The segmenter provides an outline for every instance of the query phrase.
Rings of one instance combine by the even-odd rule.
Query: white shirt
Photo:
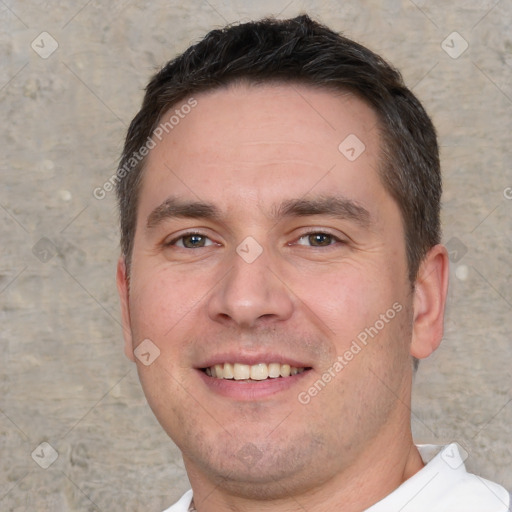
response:
[[[417,447],[426,466],[401,485],[394,491],[383,499],[366,510],[366,512],[512,512],[511,496],[502,486],[467,472],[457,443],[453,443],[444,447],[432,445],[418,445]],[[179,501],[163,512],[187,512],[192,500],[192,491],[188,490]]]

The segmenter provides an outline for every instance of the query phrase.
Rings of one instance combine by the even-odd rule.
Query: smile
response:
[[[218,364],[203,369],[207,376],[219,379],[224,379],[240,381],[260,381],[270,379],[284,378],[296,375],[304,372],[308,368],[300,367],[300,368],[291,366],[288,364],[272,363],[268,364],[264,363],[260,363],[251,365],[239,363],[225,363],[223,364]]]

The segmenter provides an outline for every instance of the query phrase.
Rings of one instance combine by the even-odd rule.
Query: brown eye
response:
[[[308,235],[308,240],[310,244],[310,245],[315,246],[321,247],[330,245],[332,243],[333,239],[334,238],[330,235],[325,233],[316,233]]]
[[[314,232],[301,236],[299,239],[297,244],[314,247],[326,247],[331,245],[338,240],[337,238],[332,235],[328,233],[320,232]]]

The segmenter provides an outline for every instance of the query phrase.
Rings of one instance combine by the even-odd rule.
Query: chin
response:
[[[274,442],[270,443],[268,437],[265,443],[256,444],[249,441],[245,442],[236,441],[230,437],[230,444],[219,449],[218,438],[214,450],[198,453],[188,456],[183,452],[187,472],[192,475],[198,471],[205,475],[218,486],[224,489],[231,494],[249,499],[262,500],[279,499],[304,492],[308,487],[312,486],[311,474],[317,471],[321,473],[323,468],[313,468],[313,456],[316,452],[316,448],[311,445],[315,443],[290,443],[280,448]]]

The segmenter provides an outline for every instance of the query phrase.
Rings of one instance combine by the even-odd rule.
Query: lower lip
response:
[[[302,381],[305,376],[309,373],[309,369],[303,372],[292,376],[281,378],[267,379],[260,381],[248,382],[210,377],[201,370],[197,370],[200,377],[208,388],[215,393],[225,397],[243,401],[252,401],[270,397],[284,391],[288,390]]]

